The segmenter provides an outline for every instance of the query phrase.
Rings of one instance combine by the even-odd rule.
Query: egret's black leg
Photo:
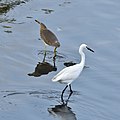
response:
[[[73,92],[71,87],[71,83],[69,86],[70,90],[70,93],[66,102],[66,104],[67,104]]]
[[[68,86],[67,84],[66,86],[63,90],[61,96],[61,100],[64,105],[64,102],[63,95]]]

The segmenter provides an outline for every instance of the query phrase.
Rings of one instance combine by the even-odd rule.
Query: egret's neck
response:
[[[83,51],[80,52],[81,57],[81,61],[80,63],[84,68],[85,62],[85,53],[84,55]]]

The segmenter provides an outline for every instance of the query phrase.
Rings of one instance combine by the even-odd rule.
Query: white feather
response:
[[[85,54],[83,52],[84,49],[86,48],[91,51],[94,52],[94,51],[89,48],[88,48],[86,44],[82,44],[79,49],[79,52],[81,56],[81,62],[78,64],[68,67],[67,67],[60,71],[57,75],[52,78],[53,83],[54,82],[58,82],[68,84],[68,85],[72,83],[81,73],[84,67],[85,63]]]
[[[52,81],[54,82],[67,83],[65,84],[69,83],[69,84],[78,77],[82,70],[83,69],[80,64],[76,64],[76,65],[65,68],[59,72],[56,76],[53,77]],[[79,68],[79,72],[78,70]]]

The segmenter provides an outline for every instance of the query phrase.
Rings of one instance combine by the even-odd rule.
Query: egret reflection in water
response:
[[[59,117],[60,120],[77,120],[75,113],[73,113],[72,109],[68,106],[64,104],[60,105],[55,105],[54,107],[50,108],[48,108],[48,112],[54,116],[55,117]]]

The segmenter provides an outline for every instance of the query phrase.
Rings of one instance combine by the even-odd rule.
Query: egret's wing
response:
[[[56,75],[52,78],[52,82],[53,80],[54,82],[59,80],[59,77],[64,74],[67,68],[65,68],[62,70]]]
[[[65,68],[61,71],[54,77],[53,77],[52,81],[56,82],[59,81],[63,81],[72,80],[76,79],[79,75],[81,71],[79,70],[78,69],[79,66],[75,65],[73,66],[72,66]]]

